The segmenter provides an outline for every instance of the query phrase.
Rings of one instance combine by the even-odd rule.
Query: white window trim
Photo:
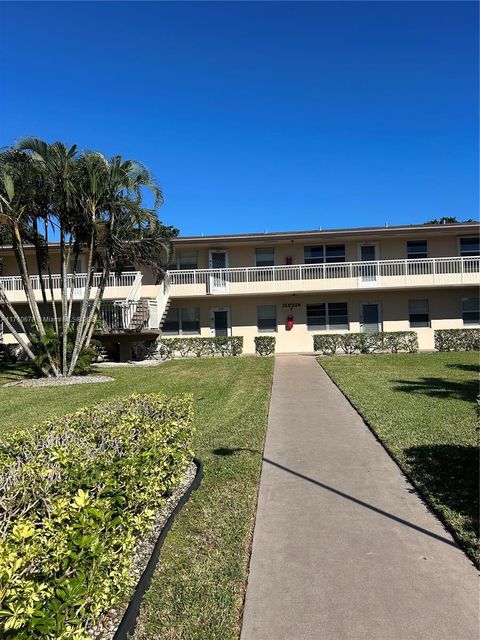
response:
[[[329,331],[350,331],[350,325],[349,306],[348,301],[342,301],[342,303],[347,305],[347,328],[338,328],[338,325],[330,326],[330,316],[328,306],[329,308],[329,302],[307,303],[305,306],[305,323],[308,331],[320,331],[324,332]],[[307,306],[320,305],[325,303],[325,313],[326,323],[325,328],[321,328],[318,326],[314,327],[310,327],[308,324]],[[338,303],[333,302],[334,305]]]
[[[178,332],[166,332],[162,330],[162,334],[166,336],[193,336],[193,335],[197,336],[201,335],[201,323],[200,316],[201,312],[199,307],[176,307],[172,310],[178,310]],[[199,332],[182,332],[182,310],[185,308],[194,309],[198,309],[199,313]]]
[[[472,235],[463,235],[457,237],[457,253],[459,257],[463,257],[470,258],[477,257],[475,256],[462,256],[461,249],[461,240],[464,239],[473,238],[478,236]]]
[[[181,270],[181,265],[180,258],[182,254],[182,250],[181,250],[177,253],[176,258],[176,264],[177,270]],[[195,250],[191,252],[192,254],[195,253],[196,255],[196,268],[198,268],[198,250]],[[186,249],[185,252],[185,253],[189,253]]]
[[[406,240],[406,255],[407,259],[425,259],[429,257],[430,253],[429,248],[429,244],[428,239],[418,238],[412,238]],[[426,258],[421,258],[409,257],[408,246],[408,242],[423,242],[426,244],[427,254]]]
[[[326,262],[326,248],[330,246],[344,246],[344,262],[346,261],[347,251],[347,247],[345,242],[328,242],[330,243],[316,244],[311,244],[303,245],[303,263],[312,265],[315,264],[330,264]],[[305,250],[308,248],[312,248],[315,247],[322,247],[322,262],[318,263],[306,263]]]
[[[365,241],[363,242],[359,242],[357,245],[357,253],[358,261],[361,261],[361,251],[362,247],[374,246],[375,248],[375,259],[373,260],[377,261],[380,259],[380,255],[379,244],[377,241],[373,241],[369,242]]]
[[[256,327],[257,333],[264,334],[278,333],[278,312],[277,305],[275,304],[259,304],[261,305],[256,305]],[[258,307],[260,307],[261,306],[265,306],[274,307],[275,309],[275,320],[276,326],[275,330],[265,329],[260,329],[258,326]]]
[[[475,296],[469,296],[461,299],[461,315],[462,325],[465,327],[480,327],[480,323],[468,323],[466,324],[463,317],[464,312],[463,305],[466,300],[474,299],[477,297]]]
[[[411,298],[407,300],[408,308],[408,317],[409,325],[411,329],[420,329],[431,328],[432,324],[431,317],[431,306],[429,298]],[[411,315],[410,308],[410,303],[413,301],[420,301],[418,300],[427,301],[428,324],[425,326],[416,326],[412,325],[410,318],[412,314]]]
[[[275,247],[273,246],[267,246],[265,247],[255,247],[254,250],[254,259],[255,267],[260,267],[257,263],[257,252],[258,250],[262,250],[271,249],[273,252],[273,265],[270,266],[275,266],[276,264],[276,254]],[[261,265],[260,268],[262,268]]]

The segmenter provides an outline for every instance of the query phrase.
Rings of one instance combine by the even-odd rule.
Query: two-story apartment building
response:
[[[244,336],[244,353],[254,353],[254,336],[263,334],[276,335],[276,352],[313,351],[312,334],[325,332],[394,331],[414,329],[418,334],[420,349],[434,349],[433,332],[436,328],[478,327],[480,270],[479,225],[475,223],[406,226],[191,237],[175,238],[176,261],[168,270],[162,284],[156,284],[150,274],[131,268],[119,275],[112,275],[101,314],[105,322],[104,339],[117,344],[120,358],[129,358],[131,343],[163,336]],[[5,248],[0,283],[17,306],[26,304],[13,257]],[[84,282],[77,276],[75,283],[75,295],[82,298]],[[4,341],[13,340],[5,332]]]
[[[451,224],[372,228],[180,238],[175,241],[177,259],[175,267],[166,273],[171,302],[163,329],[164,335],[236,335],[245,337],[245,352],[253,353],[255,335],[268,334],[277,336],[277,352],[312,351],[312,334],[325,332],[394,331],[414,329],[418,333],[420,349],[434,349],[433,330],[437,328],[454,328],[479,326],[479,224]]]

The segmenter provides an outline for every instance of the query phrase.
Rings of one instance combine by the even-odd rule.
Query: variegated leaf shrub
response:
[[[192,398],[188,396],[169,398],[159,395],[134,395],[127,398],[96,405],[6,437],[0,444],[0,530],[2,540],[0,554],[0,637],[22,640],[45,639],[79,640],[87,637],[86,630],[108,610],[124,600],[134,583],[131,571],[134,548],[138,539],[146,535],[151,527],[156,511],[180,480],[192,457],[190,442],[192,431]]]
[[[415,331],[400,331],[394,332],[355,333],[335,334],[318,334],[313,336],[314,344],[314,351],[322,352],[325,355],[334,355],[338,349],[342,349],[344,353],[348,355],[356,352],[364,354],[376,352],[383,352],[396,353],[402,351],[413,353],[418,351],[418,338]]]

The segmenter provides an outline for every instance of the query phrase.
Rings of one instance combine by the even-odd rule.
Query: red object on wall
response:
[[[292,265],[292,256],[287,256],[286,259],[286,265]]]
[[[294,320],[293,315],[288,315],[287,318],[286,327],[287,331],[289,331],[293,328],[294,324]]]

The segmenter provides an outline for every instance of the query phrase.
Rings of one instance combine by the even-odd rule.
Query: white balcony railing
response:
[[[141,272],[133,271],[116,274],[110,274],[107,281],[104,298],[111,299],[126,298],[134,285],[141,281]],[[12,302],[26,302],[26,298],[22,280],[20,276],[2,276],[0,280],[0,286],[6,292],[8,299]],[[73,285],[74,299],[83,299],[87,282],[88,274],[85,273],[67,274],[67,287],[69,296]],[[52,274],[52,283],[54,299],[59,301],[61,297],[61,274]],[[40,301],[42,298],[39,274],[29,277],[35,294],[35,298]],[[101,273],[94,273],[90,298],[94,297],[101,280]],[[48,301],[51,300],[49,276],[42,275]]]
[[[217,295],[236,295],[325,291],[372,289],[393,289],[407,287],[424,287],[476,285],[480,284],[480,257],[449,257],[411,260],[386,260],[367,262],[354,262],[291,265],[283,266],[216,269],[176,270],[167,272],[170,297],[200,296],[208,294]]]

